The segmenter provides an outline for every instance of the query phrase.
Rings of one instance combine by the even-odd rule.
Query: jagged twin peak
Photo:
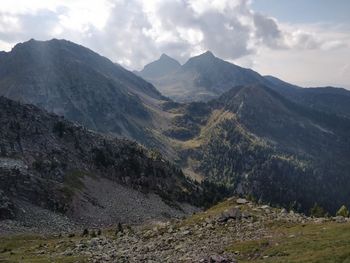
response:
[[[178,102],[207,101],[218,97],[236,86],[257,84],[266,86],[287,98],[299,104],[318,110],[336,114],[340,116],[350,117],[350,92],[344,89],[331,87],[306,89],[283,81],[273,76],[263,76],[251,69],[243,68],[216,57],[212,52],[208,51],[200,55],[190,58],[184,65],[180,66],[178,62],[168,56],[164,55],[158,60],[145,66],[145,69],[138,74],[155,85],[155,87],[165,95]],[[169,70],[163,70],[163,68],[169,68],[169,65],[175,65]],[[151,71],[152,74],[146,73]]]
[[[149,111],[164,99],[160,93],[149,83],[106,58],[84,47],[68,41],[54,39],[49,41],[41,41],[31,40],[27,42],[18,44],[8,53],[4,52],[0,54],[0,95],[22,102],[34,104],[49,111],[64,116],[69,119],[80,123],[89,128],[104,132],[108,132],[143,141],[144,129],[153,125],[153,116]]]
[[[207,101],[220,95],[224,92],[237,85],[244,85],[258,83],[266,84],[267,82],[264,78],[257,73],[249,69],[246,69],[217,58],[212,52],[208,51],[200,55],[191,58],[182,66],[175,60],[163,54],[160,59],[145,66],[138,74],[153,84],[165,95],[179,102],[200,101]]]

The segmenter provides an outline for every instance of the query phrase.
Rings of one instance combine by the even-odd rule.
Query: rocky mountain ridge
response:
[[[165,98],[149,83],[118,65],[90,50],[84,47],[65,40],[53,39],[49,41],[40,41],[32,40],[18,44],[9,52],[5,52],[0,55],[0,95],[18,101],[32,104],[81,124],[88,128],[140,141],[146,144],[153,139],[146,130],[158,125],[161,117],[157,115],[158,110]],[[154,121],[155,117],[158,121]]]

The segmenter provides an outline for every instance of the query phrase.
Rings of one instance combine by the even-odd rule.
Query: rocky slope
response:
[[[349,258],[349,218],[340,217],[313,218],[284,209],[259,204],[240,198],[230,198],[224,202],[217,205],[204,212],[199,213],[182,220],[175,220],[139,226],[120,225],[109,229],[86,229],[86,231],[53,236],[20,237],[27,242],[16,242],[17,237],[3,237],[3,241],[0,245],[1,250],[0,259],[14,261],[20,260],[31,261],[40,261],[89,262],[207,262],[218,263],[251,262],[340,262]]]
[[[350,198],[347,190],[350,185],[348,174],[349,168],[350,144],[348,133],[350,129],[350,122],[347,118],[321,112],[300,105],[289,100],[267,87],[260,85],[235,87],[215,100],[206,103],[176,104],[169,110],[177,114],[172,121],[173,126],[163,133],[170,138],[182,157],[179,164],[183,166],[187,175],[200,180],[204,178],[223,185],[235,193],[251,195],[258,199],[293,207],[307,213],[316,201],[328,210],[334,212],[342,203],[350,204]]]
[[[36,105],[48,111],[65,117],[70,120],[78,122],[88,128],[108,133],[119,135],[146,143],[153,139],[148,130],[161,123],[161,117],[157,113],[160,105],[165,99],[152,85],[116,64],[86,48],[68,41],[54,39],[49,41],[40,41],[32,40],[18,44],[9,52],[1,52],[0,57],[0,94],[14,100]]]
[[[35,224],[46,219],[55,227],[55,213],[63,216],[56,223],[68,219],[74,222],[89,225],[93,224],[108,225],[117,222],[138,222],[152,219],[184,215],[195,208],[184,203],[191,203],[200,206],[200,186],[189,181],[180,170],[162,158],[158,152],[150,151],[131,141],[106,137],[69,122],[62,118],[39,109],[31,105],[23,105],[0,96],[0,219],[17,219],[30,226],[42,228],[44,226]],[[46,213],[53,216],[41,217]]]

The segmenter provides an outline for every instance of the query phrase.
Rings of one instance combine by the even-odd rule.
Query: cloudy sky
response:
[[[144,64],[156,59],[164,52],[183,63],[191,56],[210,50],[217,56],[245,67],[249,67],[263,74],[274,75],[290,82],[304,86],[319,86],[330,85],[350,88],[350,1],[344,0],[172,0],[0,0],[0,50],[9,51],[16,43],[26,41],[32,38],[40,40],[55,38],[64,38],[88,47],[130,69],[141,69]]]

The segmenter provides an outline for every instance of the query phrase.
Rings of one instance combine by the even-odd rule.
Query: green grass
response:
[[[234,252],[239,252],[238,259],[242,262],[321,262],[350,262],[350,224],[340,224],[332,222],[323,224],[291,225],[281,225],[271,228],[272,234],[270,239],[241,242],[236,243],[227,248],[227,251]]]
[[[72,244],[69,238],[47,237],[35,235],[15,235],[17,236],[5,237],[1,237],[0,242],[0,263],[24,262],[28,263],[55,262],[65,263],[74,262],[80,263],[87,262],[83,257],[79,256],[65,256],[60,254],[73,245]],[[37,253],[41,251],[45,253]]]

